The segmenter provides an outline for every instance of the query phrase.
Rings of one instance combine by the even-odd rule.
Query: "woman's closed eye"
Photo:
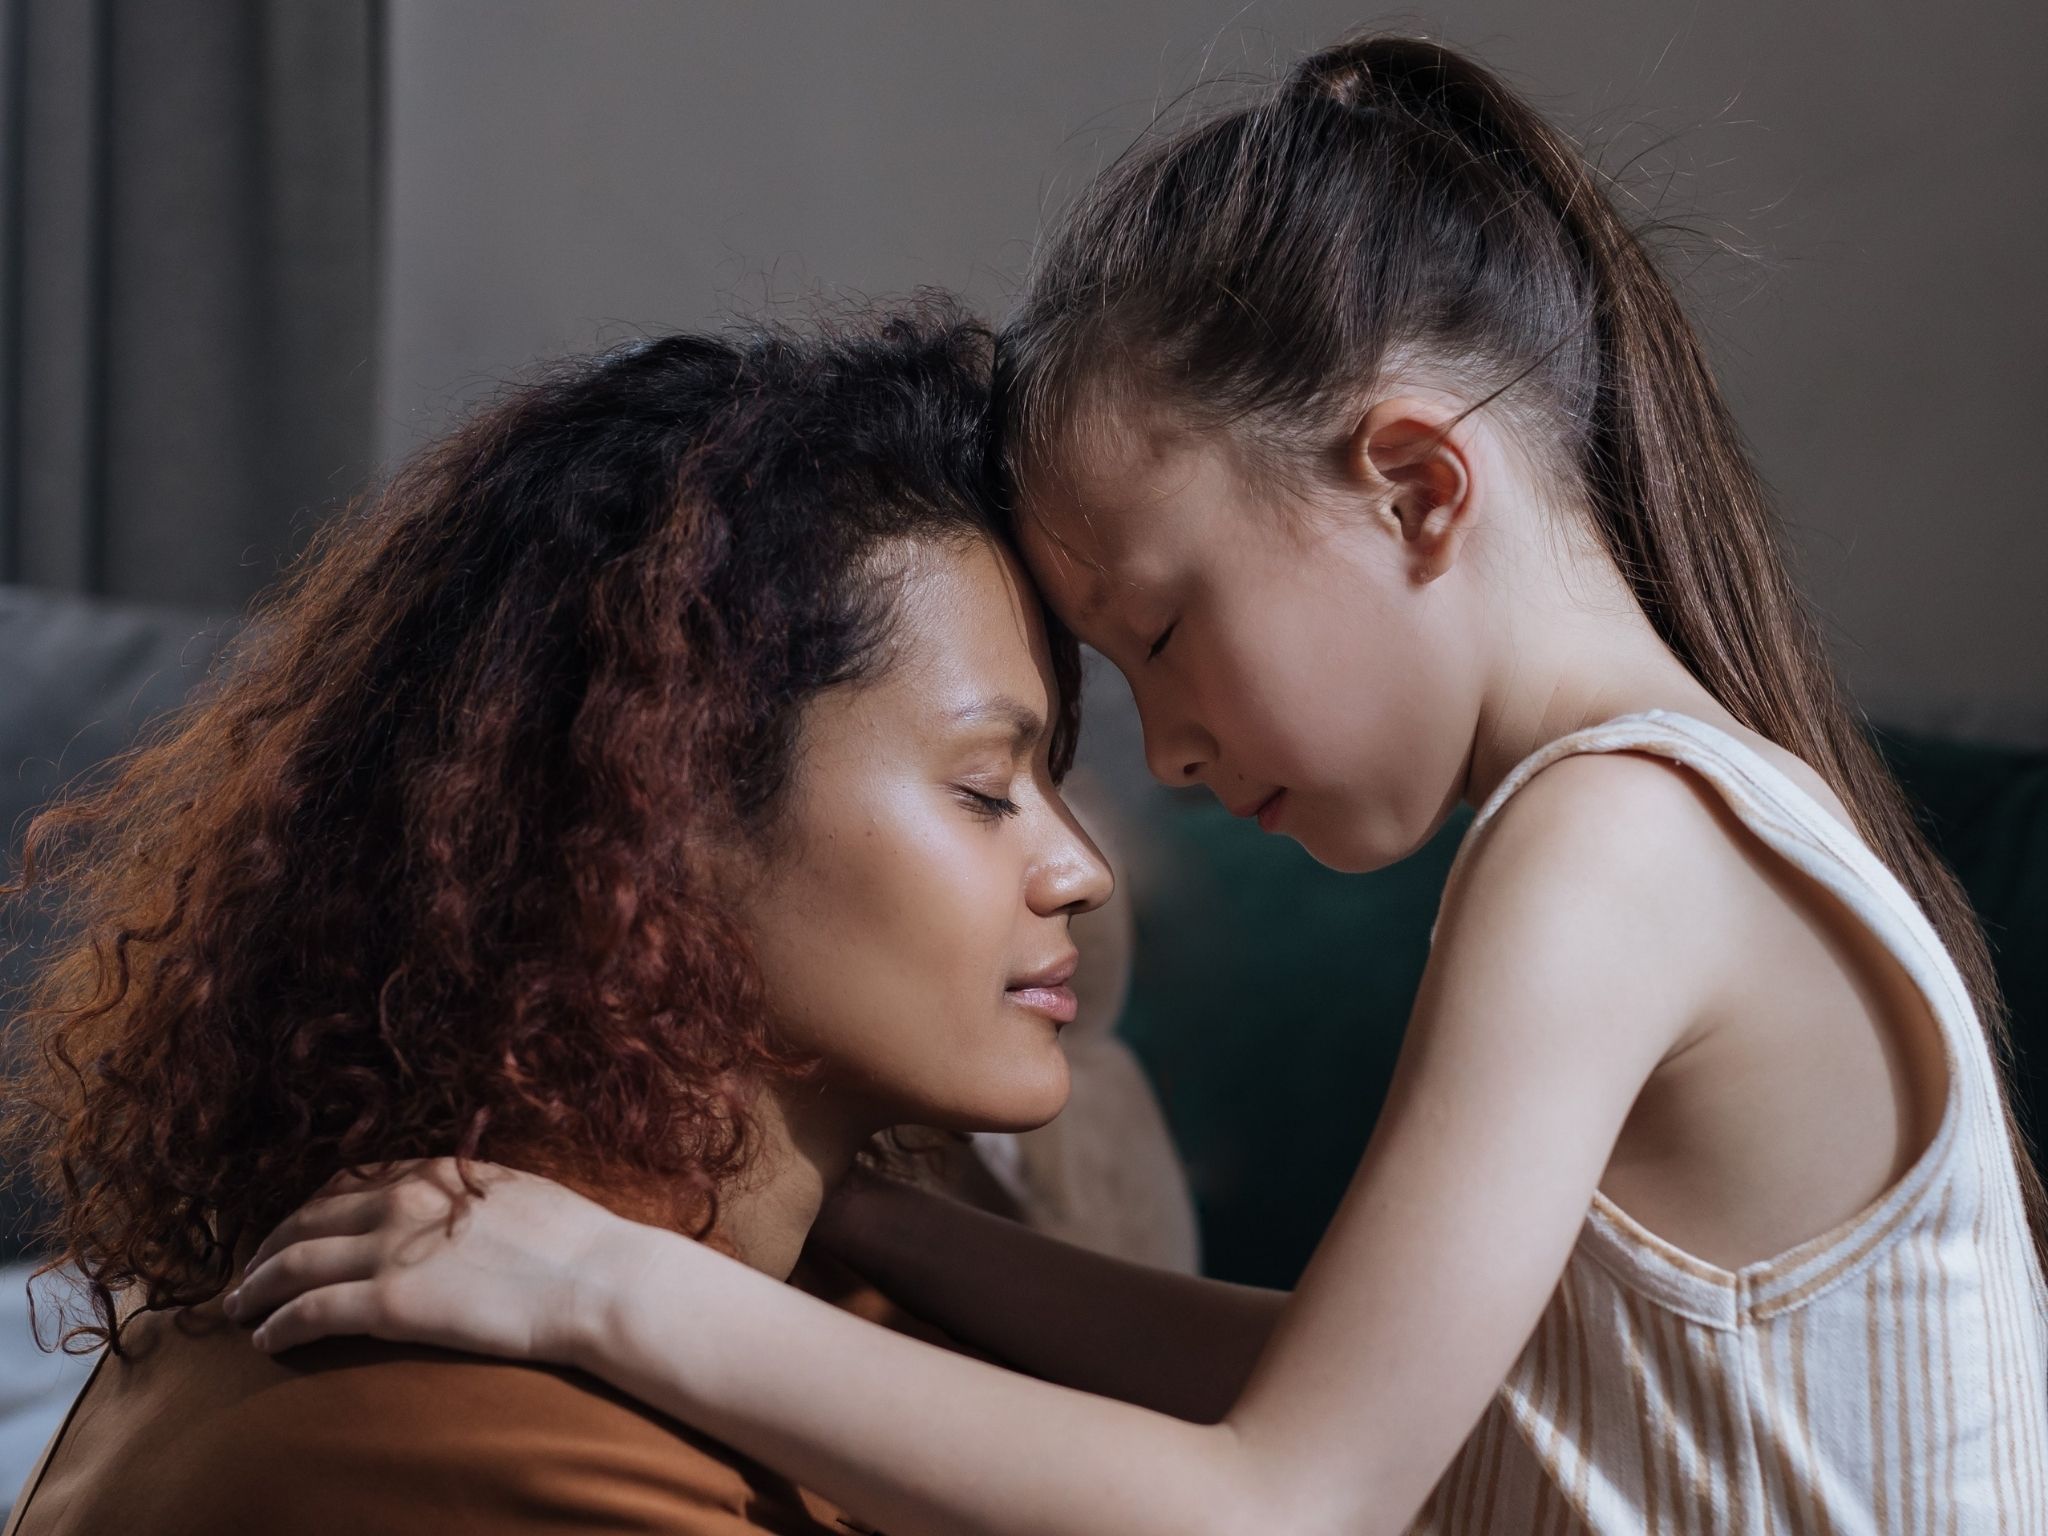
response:
[[[1151,645],[1147,654],[1148,661],[1156,658],[1164,649],[1181,621],[1177,618],[1168,624]]]
[[[970,810],[976,815],[991,821],[1005,819],[1018,813],[1021,806],[1007,796],[987,793],[964,784],[956,786],[957,791]]]

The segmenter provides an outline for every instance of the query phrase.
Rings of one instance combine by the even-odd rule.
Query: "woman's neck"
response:
[[[721,1195],[717,1227],[719,1242],[744,1263],[777,1279],[787,1279],[827,1197],[848,1174],[871,1133],[863,1128],[834,1124],[813,1099],[798,1107],[782,1094],[771,1090],[762,1093],[754,1111],[758,1140],[755,1156],[742,1181]]]

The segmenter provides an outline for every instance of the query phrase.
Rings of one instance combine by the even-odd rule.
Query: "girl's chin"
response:
[[[1292,836],[1310,856],[1325,867],[1344,874],[1369,874],[1403,862],[1429,843],[1442,822],[1425,828],[1372,826],[1328,828],[1312,824],[1299,827],[1291,826],[1282,829],[1282,835]]]

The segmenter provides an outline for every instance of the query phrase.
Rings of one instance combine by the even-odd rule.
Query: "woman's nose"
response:
[[[1077,915],[1095,910],[1109,900],[1115,889],[1115,876],[1109,862],[1086,831],[1069,814],[1061,818],[1057,844],[1041,862],[1032,885],[1032,907],[1042,915],[1066,914]]]

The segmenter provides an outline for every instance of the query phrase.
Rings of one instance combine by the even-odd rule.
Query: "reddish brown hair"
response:
[[[1002,338],[999,381],[1014,474],[1057,467],[1094,404],[1133,394],[1161,399],[1200,425],[1231,430],[1278,474],[1297,473],[1306,449],[1393,367],[1416,361],[1464,383],[1481,405],[1500,409],[1579,502],[1664,643],[1740,721],[1808,761],[1836,790],[1867,840],[1918,901],[1957,963],[1994,1048],[2007,1048],[2005,1015],[1986,941],[1959,883],[1937,856],[1832,673],[1818,624],[1788,576],[1778,519],[1676,294],[1578,150],[1492,71],[1438,42],[1369,34],[1320,50],[1247,104],[1140,143],[1091,187],[1041,253],[1027,298]],[[2006,1119],[2039,1253],[2048,1253],[2048,1204],[2008,1100]]]
[[[722,897],[715,850],[768,832],[792,763],[801,708],[818,690],[860,681],[885,662],[893,546],[996,536],[989,500],[987,334],[940,306],[841,335],[672,336],[556,371],[502,400],[406,465],[360,512],[332,523],[253,618],[208,689],[99,780],[34,821],[16,897],[60,902],[62,940],[38,973],[21,1026],[29,1044],[0,1127],[56,1205],[56,1257],[87,1277],[97,1322],[73,1334],[117,1341],[117,1308],[192,1305],[225,1288],[234,1255],[343,1168],[445,1153],[514,1162],[641,1202],[640,1210],[702,1233],[748,1151],[747,1103],[766,1076],[800,1069],[765,1018],[745,936]],[[1063,703],[1054,766],[1072,752],[1079,664],[1072,640],[1053,632]]]

